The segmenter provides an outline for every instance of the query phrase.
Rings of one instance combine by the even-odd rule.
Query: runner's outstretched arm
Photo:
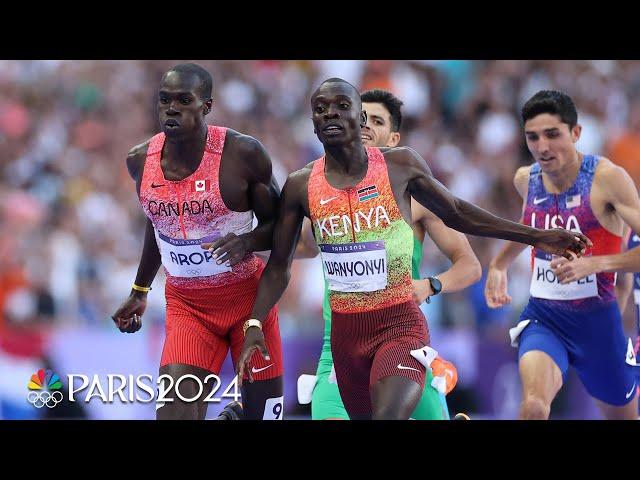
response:
[[[420,203],[442,219],[445,224],[451,228],[471,235],[500,238],[534,246],[549,253],[563,256],[569,259],[573,259],[572,253],[580,256],[592,244],[589,239],[580,233],[567,231],[562,229],[540,230],[498,217],[479,207],[454,196],[447,188],[434,178],[428,166],[422,157],[410,148],[404,148],[399,153],[403,155],[402,162],[409,171],[408,192]]]

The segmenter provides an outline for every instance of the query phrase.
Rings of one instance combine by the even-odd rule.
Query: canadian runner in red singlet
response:
[[[164,74],[157,98],[160,124],[163,131],[130,151],[126,165],[135,182],[140,201],[147,218],[144,245],[136,279],[129,296],[112,317],[121,332],[133,333],[140,329],[148,290],[160,266],[164,267],[166,275],[166,334],[159,374],[168,374],[176,382],[186,375],[196,375],[204,385],[207,375],[218,373],[230,347],[234,366],[238,360],[244,336],[244,323],[249,317],[264,264],[253,252],[270,250],[275,216],[279,202],[279,188],[272,174],[271,160],[262,145],[255,139],[227,128],[207,125],[204,118],[212,109],[212,80],[209,72],[194,64],[181,64]],[[241,387],[245,419],[282,419],[283,405],[282,356],[276,306],[265,315],[263,329],[270,356],[256,358],[249,373],[254,381]],[[177,397],[174,386],[167,397],[174,400],[156,405],[157,419],[205,419],[207,391],[194,402],[186,402]],[[188,399],[198,396],[198,383],[186,377],[180,384],[180,396]],[[258,221],[257,227],[251,230],[254,212]]]
[[[325,156],[290,175],[284,188],[269,261],[260,282],[252,316],[259,324],[248,328],[239,363],[240,375],[247,367],[254,350],[265,351],[265,337],[259,326],[285,290],[290,276],[289,271],[305,215],[311,219],[323,262],[325,277],[329,285],[332,315],[331,344],[337,381],[345,407],[350,419],[408,419],[418,403],[424,387],[429,340],[425,318],[413,300],[411,261],[413,246],[410,203],[411,196],[442,219],[447,226],[468,234],[498,237],[531,244],[551,252],[572,258],[571,252],[582,253],[590,242],[584,235],[560,230],[540,230],[502,219],[454,196],[434,178],[424,159],[410,148],[389,148],[363,147],[360,130],[367,124],[359,93],[352,85],[342,79],[335,78],[324,81],[311,97],[312,115],[315,131],[325,150]]]

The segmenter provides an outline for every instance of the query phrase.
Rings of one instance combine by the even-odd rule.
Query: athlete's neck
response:
[[[548,185],[552,188],[547,188],[549,193],[556,194],[562,193],[568,190],[575,182],[582,164],[584,155],[576,150],[573,158],[562,167],[556,171],[551,173],[544,173],[544,175],[548,181]]]
[[[325,146],[325,159],[326,169],[348,176],[355,176],[367,170],[368,164],[367,152],[360,140],[347,145],[333,146]]]
[[[166,136],[165,144],[163,153],[163,157],[170,161],[170,164],[182,166],[195,169],[201,161],[204,151],[208,130],[207,124],[203,124],[199,129],[179,137],[173,137]]]

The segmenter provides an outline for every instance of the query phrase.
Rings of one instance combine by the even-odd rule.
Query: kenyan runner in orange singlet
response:
[[[425,318],[412,299],[411,260],[413,245],[410,204],[411,197],[442,219],[447,226],[467,234],[503,238],[530,244],[547,251],[572,258],[571,252],[581,255],[590,243],[582,234],[559,230],[540,230],[502,219],[454,196],[435,179],[423,158],[410,148],[364,148],[360,130],[367,124],[357,89],[342,79],[334,78],[322,83],[311,97],[312,117],[315,131],[325,150],[325,156],[290,175],[283,189],[270,258],[263,273],[239,362],[240,374],[247,369],[253,352],[265,350],[265,336],[259,327],[286,288],[290,275],[289,271],[305,215],[311,219],[322,256],[325,277],[329,285],[332,316],[331,346],[340,393],[350,419],[408,419],[418,403],[424,387],[429,340]]]

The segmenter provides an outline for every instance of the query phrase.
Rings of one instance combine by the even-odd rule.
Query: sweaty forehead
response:
[[[323,83],[316,91],[312,97],[312,101],[313,101],[320,96],[326,99],[330,99],[338,97],[347,97],[354,102],[359,100],[359,94],[353,86],[345,82],[330,82],[326,83]]]
[[[200,81],[197,75],[173,71],[169,71],[162,77],[160,88],[164,90],[177,91],[194,91],[199,87]]]

